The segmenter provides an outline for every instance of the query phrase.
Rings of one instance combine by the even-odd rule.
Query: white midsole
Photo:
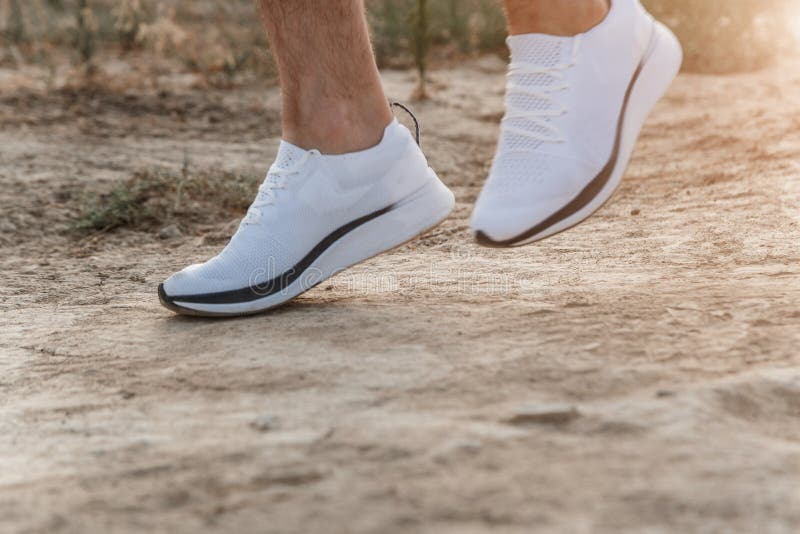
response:
[[[515,245],[523,245],[544,239],[574,226],[592,215],[610,199],[619,186],[626,171],[642,127],[653,108],[667,90],[679,72],[682,61],[682,49],[678,40],[668,28],[656,20],[654,26],[654,40],[649,57],[644,64],[631,93],[622,127],[618,159],[613,172],[608,182],[596,197],[585,207],[536,235]]]
[[[399,203],[390,211],[356,228],[338,240],[321,254],[294,282],[278,293],[253,301],[230,304],[204,304],[176,301],[176,305],[186,309],[218,315],[237,315],[258,312],[280,305],[307,291],[319,283],[349,267],[402,244],[440,223],[449,215],[455,204],[453,193],[441,182],[432,169],[429,169],[429,179],[426,185]]]

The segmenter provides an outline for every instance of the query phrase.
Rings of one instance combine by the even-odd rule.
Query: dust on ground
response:
[[[648,121],[622,188],[611,203],[587,223],[535,246],[505,252],[475,247],[467,232],[469,211],[488,170],[502,109],[503,65],[491,59],[434,73],[433,101],[414,106],[423,123],[423,148],[459,201],[451,219],[422,239],[350,270],[273,313],[234,321],[175,317],[158,305],[155,287],[171,272],[215,254],[236,219],[212,229],[189,227],[159,235],[125,229],[76,237],[70,231],[85,191],[101,191],[143,169],[193,167],[263,174],[277,149],[279,130],[276,89],[182,90],[135,94],[15,91],[0,94],[0,296],[0,529],[6,532],[273,532],[278,533],[795,532],[800,520],[800,171],[800,67],[733,76],[682,75]],[[384,72],[388,93],[402,100],[415,88],[413,74]]]

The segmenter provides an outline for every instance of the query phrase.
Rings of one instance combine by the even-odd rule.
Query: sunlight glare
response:
[[[795,42],[800,43],[800,8],[797,8],[794,13],[790,14],[789,26],[793,39],[794,37]]]

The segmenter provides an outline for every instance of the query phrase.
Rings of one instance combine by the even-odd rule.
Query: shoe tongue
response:
[[[511,62],[520,62],[545,67],[553,67],[560,64],[566,64],[570,62],[574,40],[572,37],[553,36],[544,34],[525,34],[510,36],[507,41],[511,54]]]
[[[274,163],[277,168],[285,169],[291,167],[307,153],[307,151],[286,141],[281,141],[279,149]]]

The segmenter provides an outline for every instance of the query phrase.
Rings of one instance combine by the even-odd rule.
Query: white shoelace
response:
[[[243,225],[257,224],[261,220],[262,214],[262,209],[275,204],[277,201],[277,190],[286,189],[286,178],[292,175],[299,174],[307,161],[313,155],[320,155],[319,151],[315,150],[311,150],[303,154],[299,161],[290,167],[286,168],[279,168],[273,165],[270,169],[264,182],[260,185],[256,198],[249,208],[245,217],[242,221]]]
[[[578,52],[581,40],[579,35],[575,40],[572,52],[572,57],[569,63],[563,63],[553,66],[545,66],[519,61],[512,61],[509,67],[507,90],[507,95],[518,94],[531,96],[548,101],[553,105],[550,109],[528,110],[522,109],[517,105],[513,104],[513,99],[507,98],[507,108],[503,128],[511,133],[531,138],[541,142],[562,143],[566,141],[560,129],[549,118],[566,115],[569,110],[565,105],[556,99],[553,93],[566,90],[570,87],[568,83],[564,83],[565,72],[576,65]],[[516,80],[528,75],[548,75],[557,82],[550,85],[522,85]],[[511,120],[526,120],[538,127],[541,131],[528,130],[509,124]]]

